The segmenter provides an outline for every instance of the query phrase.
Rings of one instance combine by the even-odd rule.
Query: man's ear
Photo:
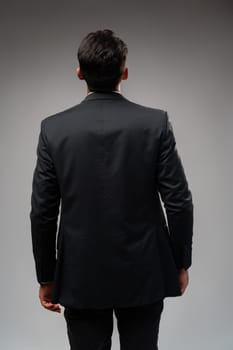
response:
[[[124,80],[128,79],[128,68],[127,66],[124,70],[124,72],[122,76],[122,80]]]
[[[80,67],[77,67],[76,72],[77,72],[77,76],[78,76],[80,80],[83,80],[84,78],[81,72]]]

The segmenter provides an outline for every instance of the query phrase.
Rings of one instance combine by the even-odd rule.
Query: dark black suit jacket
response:
[[[33,252],[38,282],[54,281],[52,301],[61,305],[79,308],[85,307],[94,308],[132,306],[151,303],[161,298],[181,295],[178,278],[178,269],[183,267],[187,269],[191,264],[193,225],[193,206],[192,197],[177,148],[172,126],[166,111],[137,104],[116,92],[95,92],[88,95],[78,104],[68,109],[45,118],[41,122],[41,127],[37,149],[37,161],[33,175],[30,216]],[[60,212],[59,228],[57,233],[57,223]],[[161,209],[164,202],[165,212]]]

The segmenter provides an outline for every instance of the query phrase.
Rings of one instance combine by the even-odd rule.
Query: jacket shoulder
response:
[[[164,109],[156,107],[153,107],[137,103],[133,101],[130,101],[129,105],[130,105],[133,111],[136,112],[136,115],[141,115],[143,119],[144,120],[151,121],[153,126],[154,122],[156,122],[157,127],[159,124],[162,129],[166,123],[167,115],[167,111]]]
[[[74,112],[74,110],[80,105],[78,104],[72,106],[57,112],[53,114],[51,114],[45,117],[41,120],[41,123],[52,122],[69,114],[73,112]]]
[[[156,113],[154,112],[164,114],[166,111],[163,109],[157,107],[153,107],[141,104],[131,100],[128,100],[129,104],[133,107],[138,108],[138,109],[154,113]]]

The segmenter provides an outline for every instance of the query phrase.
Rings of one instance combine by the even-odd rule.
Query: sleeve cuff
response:
[[[40,282],[41,285],[45,285],[53,283],[55,281],[48,281],[44,282]]]

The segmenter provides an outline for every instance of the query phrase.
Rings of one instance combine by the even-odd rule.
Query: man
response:
[[[147,350],[157,349],[159,325],[165,297],[182,295],[189,284],[188,269],[191,265],[193,225],[193,208],[192,197],[177,148],[172,126],[166,111],[137,104],[121,95],[120,82],[128,78],[126,59],[128,49],[125,43],[110,30],[106,29],[90,33],[82,40],[78,50],[79,65],[76,75],[87,82],[87,96],[78,104],[42,120],[37,149],[37,161],[33,176],[30,218],[33,250],[41,305],[52,311],[61,312],[61,304],[65,308],[64,313],[71,350],[110,349],[113,326],[113,309],[115,312],[122,349]],[[61,205],[58,235],[56,235],[60,203]]]

